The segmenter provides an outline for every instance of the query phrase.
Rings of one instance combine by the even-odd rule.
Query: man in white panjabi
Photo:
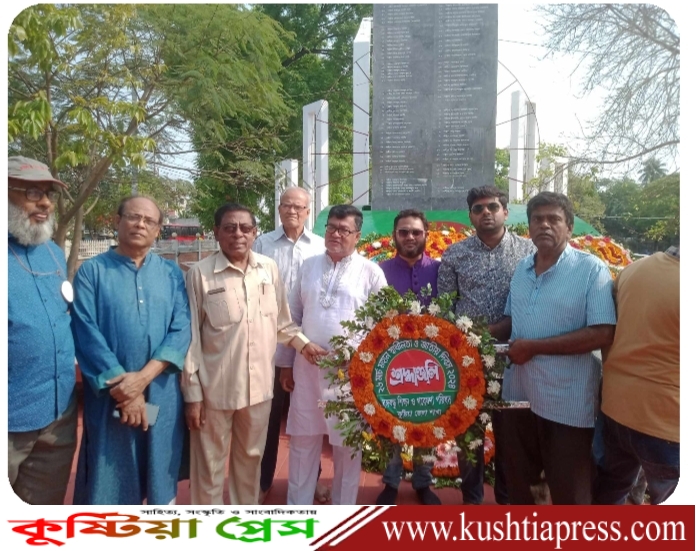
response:
[[[362,212],[350,205],[340,205],[330,208],[325,236],[326,253],[305,260],[289,299],[292,317],[310,341],[328,350],[331,337],[345,333],[340,321],[355,319],[355,309],[363,306],[370,295],[387,286],[385,277],[378,265],[360,256],[356,251],[362,224]],[[286,433],[291,435],[290,445],[287,504],[306,505],[313,503],[324,434],[328,434],[333,450],[334,475],[332,503],[336,505],[351,505],[356,503],[361,469],[361,453],[351,459],[352,448],[344,446],[340,432],[335,428],[336,418],[325,419],[323,410],[317,403],[335,398],[334,391],[329,388],[323,371],[304,357],[297,355],[293,367],[281,370],[281,382],[286,390],[292,391]]]

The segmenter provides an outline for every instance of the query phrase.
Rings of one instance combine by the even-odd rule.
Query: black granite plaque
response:
[[[494,184],[495,132],[497,88],[497,4],[441,4],[437,5],[397,4],[374,4],[373,47],[372,192],[372,208],[376,210],[398,210],[411,207],[426,210],[448,210],[466,208],[466,193],[471,187]]]

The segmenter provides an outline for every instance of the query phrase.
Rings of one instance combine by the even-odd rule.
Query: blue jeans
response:
[[[403,462],[401,456],[401,446],[394,443],[392,457],[385,470],[383,477],[383,483],[397,490],[400,483],[403,470]],[[412,486],[414,490],[418,490],[429,487],[432,481],[431,473],[432,465],[423,463],[416,458],[424,451],[419,448],[414,448],[413,461],[413,474],[411,480]]]
[[[598,473],[593,504],[623,504],[636,480],[641,466],[644,470],[650,502],[654,505],[663,502],[672,494],[678,483],[680,472],[680,444],[651,436],[629,428],[600,413],[602,417],[604,437],[604,459],[598,466]]]

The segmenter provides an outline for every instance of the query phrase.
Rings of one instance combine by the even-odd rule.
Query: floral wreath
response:
[[[434,462],[436,447],[453,439],[473,462],[475,449],[484,444],[486,426],[490,420],[488,414],[480,410],[500,398],[502,372],[506,362],[497,358],[486,324],[463,316],[457,317],[451,312],[455,294],[443,294],[432,299],[427,310],[412,291],[402,297],[393,287],[387,287],[370,296],[364,307],[356,311],[355,321],[340,322],[348,333],[329,340],[334,352],[320,361],[320,366],[325,369],[336,399],[320,403],[326,417],[335,417],[345,445],[360,451],[376,443],[386,464],[392,452],[393,443],[432,449],[425,457]],[[373,375],[375,364],[386,350],[401,339],[429,341],[441,347],[457,366],[460,384],[455,398],[441,416],[431,421],[414,423],[401,419],[387,410],[376,396]],[[431,291],[429,287],[421,292],[424,298],[429,298]]]

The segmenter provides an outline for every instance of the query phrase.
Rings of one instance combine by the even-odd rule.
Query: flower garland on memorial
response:
[[[575,248],[595,255],[607,264],[614,279],[616,278],[622,269],[632,263],[630,252],[614,241],[610,238],[605,236],[596,236],[586,235],[574,238],[570,241],[570,245]]]
[[[386,464],[392,452],[394,442],[432,450],[424,456],[434,462],[436,447],[454,439],[472,461],[476,449],[483,445],[487,414],[480,411],[487,400],[499,400],[501,388],[500,381],[505,364],[501,358],[497,358],[486,325],[463,316],[457,318],[451,311],[454,294],[446,294],[433,298],[426,309],[411,291],[403,297],[391,286],[370,297],[364,307],[357,310],[355,321],[341,322],[347,333],[331,339],[332,353],[319,363],[326,371],[335,399],[320,403],[326,417],[335,416],[345,445],[357,451],[368,450],[372,456],[379,454],[381,463]],[[435,343],[456,362],[460,381],[456,397],[442,415],[432,421],[417,423],[401,419],[387,410],[377,398],[372,375],[378,356],[400,339],[419,340]],[[423,289],[423,296],[428,299],[431,289]]]

